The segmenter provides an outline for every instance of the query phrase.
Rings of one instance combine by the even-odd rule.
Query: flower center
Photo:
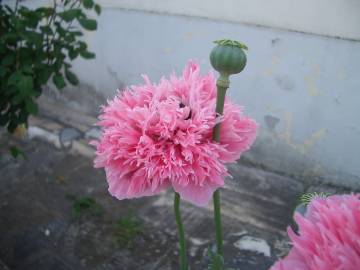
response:
[[[190,108],[188,116],[184,119],[187,120],[189,120],[191,118],[192,114],[192,112]],[[180,109],[181,108],[187,107],[181,102],[179,105]]]

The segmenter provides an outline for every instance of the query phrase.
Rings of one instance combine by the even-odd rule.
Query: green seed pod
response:
[[[240,73],[244,68],[246,64],[246,56],[243,49],[247,50],[247,47],[243,44],[237,41],[227,40],[219,40],[214,42],[218,45],[211,51],[210,57],[210,61],[214,69],[218,71],[221,74],[227,76],[234,74]]]

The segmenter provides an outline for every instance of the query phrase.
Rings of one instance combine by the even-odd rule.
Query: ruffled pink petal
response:
[[[189,183],[188,185],[184,186],[176,182],[173,182],[172,185],[175,191],[180,194],[181,199],[189,202],[197,206],[203,207],[207,205],[211,199],[213,194],[215,190],[222,186],[218,184],[206,183],[202,186],[198,186],[193,184],[194,183]]]
[[[295,215],[295,219],[299,228],[297,235],[291,228],[288,228],[288,233],[293,245],[289,255],[274,265],[270,270],[291,270],[295,269],[308,270],[356,270],[360,268],[360,195],[337,195],[326,198],[316,198],[309,204],[307,213],[304,217],[298,214]]]
[[[108,181],[110,194],[120,200],[125,199],[129,199],[155,195],[168,188],[170,184],[168,180],[161,183],[157,183],[156,186],[152,185],[150,181],[146,179],[146,176],[142,173],[138,171],[132,175],[131,173],[120,176],[121,175],[114,174],[112,170],[105,169]]]
[[[205,205],[210,199],[213,192],[224,184],[224,178],[228,175],[225,164],[237,160],[243,152],[249,149],[255,138],[257,125],[254,121],[244,116],[240,108],[234,105],[228,100],[226,101],[221,132],[222,137],[220,143],[213,143],[212,138],[212,130],[217,121],[215,112],[216,94],[216,86],[213,74],[201,75],[199,66],[196,62],[190,61],[179,78],[173,75],[168,79],[162,78],[158,84],[153,84],[146,75],[142,76],[146,82],[142,85],[133,86],[119,93],[102,108],[99,124],[103,132],[100,140],[91,143],[96,147],[96,157],[93,165],[98,168],[105,168],[110,193],[120,199],[141,197],[155,194],[171,185],[179,192],[182,198],[198,205]]]

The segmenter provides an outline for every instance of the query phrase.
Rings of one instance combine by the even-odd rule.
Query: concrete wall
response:
[[[293,0],[227,0],[151,0],[98,0],[104,7],[113,8],[122,8],[172,14],[192,16],[214,19],[273,27],[330,36],[359,40],[360,38],[360,1],[356,0]]]
[[[213,45],[212,40],[226,37],[241,40],[249,46],[248,57],[248,64],[244,72],[232,79],[232,84],[229,94],[236,102],[245,105],[247,113],[256,118],[262,127],[256,146],[248,157],[257,162],[263,163],[272,169],[303,176],[324,176],[331,181],[338,181],[337,177],[346,178],[349,183],[355,183],[360,175],[360,167],[358,161],[360,146],[360,123],[359,119],[360,85],[359,75],[360,65],[360,43],[352,41],[246,25],[191,17],[162,15],[137,11],[128,11],[120,9],[105,9],[99,20],[99,31],[87,34],[87,40],[97,55],[96,61],[78,61],[75,67],[81,81],[92,87],[98,93],[112,97],[116,88],[141,82],[140,73],[147,73],[155,82],[163,75],[175,71],[179,73],[188,60],[194,58],[199,60],[205,72],[210,69],[208,55]]]
[[[254,148],[246,156],[251,162],[264,165],[270,169],[305,178],[321,177],[328,181],[360,186],[359,152],[360,148],[360,42],[359,13],[359,2],[348,0],[320,1],[270,1],[238,1],[225,0],[219,8],[214,1],[182,1],[168,1],[154,0],[150,1],[140,0],[102,0],[104,8],[99,20],[98,31],[86,33],[86,39],[97,56],[94,61],[77,60],[74,67],[81,81],[80,88],[66,90],[56,98],[91,114],[97,113],[100,102],[114,95],[115,89],[141,82],[140,74],[146,73],[155,81],[173,71],[180,73],[188,59],[198,59],[204,72],[211,69],[208,58],[215,39],[228,38],[242,41],[249,46],[247,68],[238,76],[233,76],[229,93],[233,100],[245,106],[247,114],[255,118],[261,125],[259,137]],[[309,34],[255,25],[266,25],[318,34]],[[326,36],[340,36],[344,38],[331,38]],[[179,16],[174,13],[192,16]],[[223,19],[231,22],[213,19]]]

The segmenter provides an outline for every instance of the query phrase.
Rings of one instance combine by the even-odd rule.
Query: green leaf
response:
[[[19,19],[19,17],[15,17],[17,18],[13,19],[13,27],[16,32],[20,32],[24,30],[25,24],[25,20],[26,22],[25,18],[24,20]]]
[[[38,71],[37,75],[40,83],[42,84],[46,84],[48,81],[52,73],[51,68],[46,66],[46,67],[43,68]]]
[[[40,26],[41,31],[45,34],[50,35],[54,34],[53,33],[53,32],[50,26],[46,25],[47,26]]]
[[[94,8],[96,13],[99,15],[100,15],[101,11],[101,6],[99,4],[95,4]]]
[[[20,64],[20,66],[25,65],[23,64],[31,65],[33,64],[33,60],[35,53],[36,55],[37,50],[30,48],[33,46],[28,46],[30,47],[23,47],[19,49],[18,54],[18,60]]]
[[[71,60],[74,60],[79,54],[79,52],[78,51],[73,49],[74,48],[70,48],[68,51],[68,55]]]
[[[60,73],[53,75],[53,82],[55,85],[59,90],[65,87],[66,85],[64,78]]]
[[[25,76],[27,75],[23,76],[22,77],[18,85],[20,89],[23,93],[28,93],[32,91],[33,87],[33,80],[32,76]]]
[[[17,119],[11,118],[8,124],[7,128],[8,132],[13,133],[18,125],[18,123]]]
[[[0,67],[0,77],[4,77],[6,74],[6,68],[1,66]]]
[[[83,33],[80,31],[73,31],[69,32],[71,33],[75,36],[83,36]]]
[[[19,35],[17,33],[9,32],[7,33],[2,36],[3,40],[11,44],[12,44],[16,43],[19,39]]]
[[[56,30],[57,30],[57,31],[59,35],[59,36],[63,37],[66,36],[67,32],[65,28],[64,28],[60,25],[59,25]]]
[[[20,113],[18,116],[19,123],[25,123],[23,124],[27,123],[27,121],[29,114],[25,107],[25,104],[23,108],[21,108]]]
[[[63,64],[67,70],[68,69],[71,68],[71,64],[65,61],[64,60]]]
[[[19,71],[15,71],[17,72],[12,73],[9,78],[7,82],[7,86],[15,85],[15,87],[20,79],[21,81],[21,77],[22,75]]]
[[[80,53],[81,57],[83,57],[85,59],[91,59],[95,58],[95,53],[94,53],[87,51],[81,51]]]
[[[79,81],[76,75],[69,70],[67,69],[65,69],[65,75],[67,80],[73,85],[78,85],[79,83]]]
[[[115,232],[114,237],[116,242],[119,247],[124,248],[130,248],[133,246],[135,238],[143,233],[143,227],[141,222],[140,219],[135,216],[131,214],[125,215],[115,221],[114,228]]]
[[[37,8],[35,11],[43,14],[47,17],[51,16],[53,12],[53,8],[49,7],[39,7],[41,8]]]
[[[18,105],[22,103],[24,99],[24,96],[20,93],[16,94],[11,100],[13,105]]]
[[[6,44],[2,43],[0,43],[0,54],[1,54],[5,53],[7,48],[6,49]]]
[[[23,67],[21,69],[22,72],[29,75],[33,74],[33,70],[30,65],[23,65]]]
[[[18,92],[18,88],[14,85],[8,85],[7,88],[6,96],[11,96]]]
[[[26,31],[28,32],[24,33],[26,40],[34,44],[38,47],[42,47],[44,38],[43,34],[38,33],[30,31]]]
[[[17,158],[18,156],[22,156],[25,160],[26,158],[26,156],[23,151],[18,148],[15,146],[11,146],[9,150],[10,150],[10,153],[13,158]]]
[[[79,9],[71,9],[58,13],[58,16],[64,20],[64,21],[69,22],[73,20],[81,14],[81,10]]]
[[[68,32],[66,36],[65,37],[65,41],[69,43],[70,44],[74,42],[75,40],[76,42],[75,36],[71,33]]]
[[[13,54],[9,54],[7,55],[3,58],[1,62],[2,66],[9,66],[15,63],[15,55]]]
[[[96,20],[83,18],[78,19],[79,22],[82,27],[87,30],[92,31],[97,29],[97,24]]]
[[[23,10],[22,15],[26,18],[24,22],[25,23],[27,28],[35,28],[37,27],[39,22],[42,18],[42,17],[41,13],[36,12],[28,10]]]
[[[210,259],[210,262],[208,268],[208,270],[222,270],[224,267],[224,261],[223,257],[219,254],[216,253],[210,249],[209,248],[208,255]]]
[[[63,63],[64,62],[58,59],[53,63],[52,68],[54,71],[54,73],[59,73],[62,67]]]
[[[21,74],[23,73],[16,71],[18,72],[14,72],[9,78],[7,84],[9,86],[16,86],[18,91],[20,92],[20,97],[23,98],[30,95],[32,93],[33,87],[33,80],[32,76]]]
[[[79,44],[78,50],[79,52],[84,51],[86,51],[87,47],[87,44],[86,43],[82,41],[78,41],[78,46]]]
[[[103,214],[104,210],[102,206],[94,199],[90,197],[82,197],[78,198],[74,195],[68,195],[67,198],[73,201],[72,211],[74,216],[75,217],[79,217],[84,215],[93,216],[99,216]]]
[[[37,114],[38,110],[38,107],[36,103],[31,99],[27,99],[26,101],[26,105],[25,107],[28,113],[31,114]]]
[[[85,8],[90,9],[94,6],[94,4],[93,0],[84,0],[82,1]]]

